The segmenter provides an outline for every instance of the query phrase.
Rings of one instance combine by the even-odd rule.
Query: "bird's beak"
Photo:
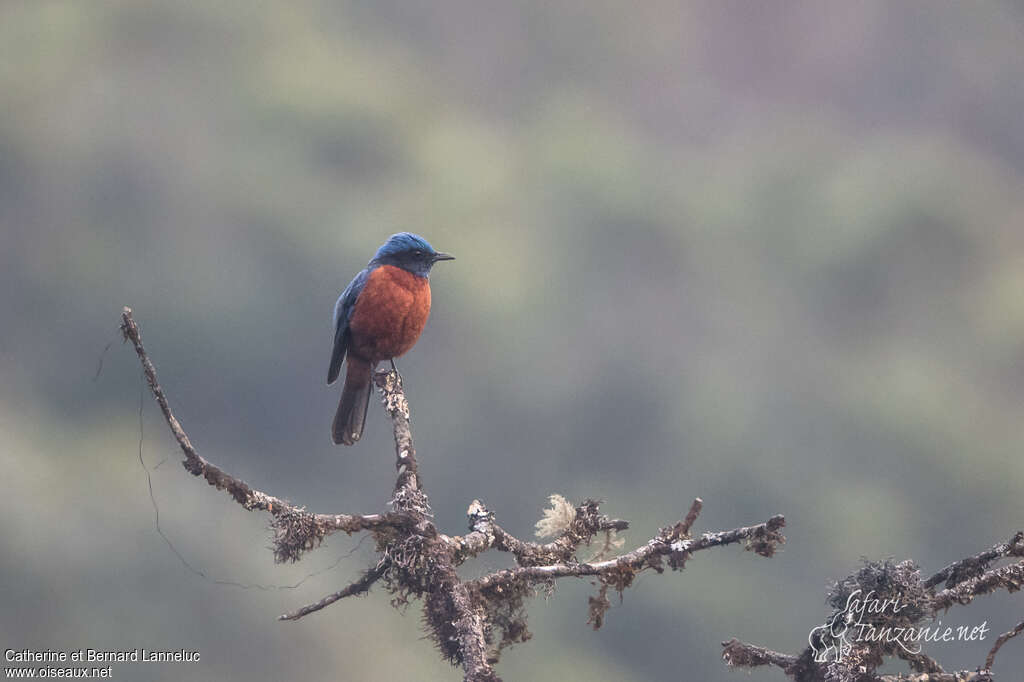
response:
[[[456,258],[449,254],[441,252],[438,252],[433,255],[432,260],[434,262],[452,260]]]

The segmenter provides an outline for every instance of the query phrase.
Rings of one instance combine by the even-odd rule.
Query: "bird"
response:
[[[328,373],[328,386],[338,379],[343,361],[347,358],[346,374],[341,395],[332,426],[332,439],[335,444],[353,445],[362,437],[371,389],[371,378],[378,364],[387,360],[394,366],[394,359],[408,352],[418,340],[428,318],[431,306],[430,271],[437,262],[455,259],[452,255],[437,251],[421,236],[408,232],[400,232],[391,236],[377,251],[366,267],[355,276],[339,297],[334,308],[334,342]]]

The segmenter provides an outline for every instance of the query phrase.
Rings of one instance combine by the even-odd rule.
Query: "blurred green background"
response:
[[[627,545],[642,543],[701,496],[706,504],[697,531],[722,529],[787,514],[789,545],[771,561],[732,548],[698,555],[681,574],[643,575],[597,633],[586,627],[588,582],[565,582],[530,608],[534,641],[506,652],[498,671],[508,680],[739,680],[719,661],[720,642],[732,636],[793,652],[824,617],[827,583],[855,571],[861,558],[914,558],[929,572],[1024,527],[1024,49],[1024,8],[1017,2],[785,3],[435,2],[11,1],[0,4],[0,510],[0,637],[5,647],[201,649],[202,664],[114,668],[120,680],[452,680],[461,678],[421,639],[418,605],[400,615],[380,590],[289,625],[274,617],[345,585],[372,558],[371,544],[336,536],[298,565],[273,565],[265,521],[184,474],[175,445],[146,394],[144,447],[164,528],[186,559],[214,579],[282,586],[341,562],[292,590],[238,589],[187,572],[157,534],[138,451],[140,383],[135,355],[115,341],[120,306],[132,305],[173,406],[202,454],[259,488],[325,513],[381,510],[393,483],[389,428],[381,408],[372,405],[365,440],[351,450],[331,446],[328,430],[339,390],[325,387],[334,298],[390,233],[408,228],[459,259],[434,271],[434,313],[417,348],[402,361],[425,481],[441,528],[462,533],[467,504],[480,497],[508,529],[529,537],[549,493],[604,498],[607,514],[632,520]],[[988,642],[932,646],[930,652],[949,666],[975,668],[997,635],[1021,619],[1022,597],[1002,594],[945,615],[948,624],[990,623]],[[995,669],[1010,681],[1024,668],[1024,645],[1009,643]],[[508,557],[493,553],[465,569],[467,576],[504,565]],[[750,679],[783,680],[765,670]]]

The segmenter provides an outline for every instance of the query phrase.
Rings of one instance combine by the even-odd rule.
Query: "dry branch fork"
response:
[[[786,539],[780,532],[786,521],[780,514],[761,524],[693,537],[689,533],[703,506],[698,497],[683,520],[661,529],[657,535],[633,551],[605,559],[580,562],[575,553],[601,535],[605,537],[603,556],[613,547],[612,534],[628,528],[628,522],[601,515],[598,501],[586,500],[565,515],[570,519],[553,542],[537,543],[518,539],[500,527],[484,504],[474,500],[467,513],[470,532],[460,537],[441,534],[434,524],[428,497],[422,488],[410,426],[410,410],[397,371],[378,371],[373,378],[393,426],[397,477],[388,512],[372,514],[316,514],[254,488],[201,457],[173,413],[143,344],[130,307],[122,311],[121,329],[125,340],[133,343],[149,387],[185,457],[182,463],[188,472],[225,491],[247,510],[264,510],[272,516],[274,558],[278,561],[296,561],[334,532],[372,532],[379,558],[357,581],[316,602],[279,617],[283,620],[296,620],[349,596],[366,593],[375,583],[382,582],[397,607],[416,597],[422,600],[428,633],[447,660],[462,666],[466,682],[491,682],[499,680],[493,668],[503,647],[531,638],[526,623],[525,600],[540,591],[553,589],[555,579],[565,577],[593,577],[600,590],[590,601],[590,623],[599,628],[610,605],[606,591],[627,589],[639,572],[650,569],[662,574],[666,566],[679,571],[694,553],[714,547],[743,542],[746,548],[769,558]],[[517,566],[465,581],[458,576],[455,568],[470,558],[490,549],[511,553]]]

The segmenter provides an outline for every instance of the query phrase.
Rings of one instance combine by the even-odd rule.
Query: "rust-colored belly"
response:
[[[349,324],[352,336],[351,352],[366,359],[376,362],[401,356],[413,347],[421,334],[430,312],[431,296],[428,280],[391,265],[383,265],[372,271],[363,290],[359,295]]]

